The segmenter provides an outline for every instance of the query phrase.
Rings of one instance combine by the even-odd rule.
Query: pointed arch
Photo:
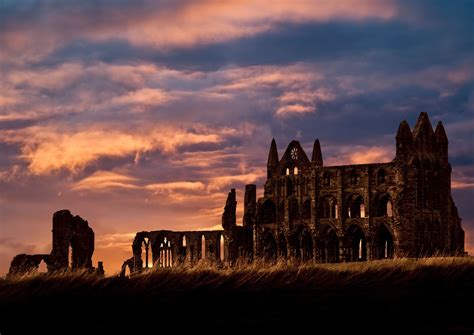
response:
[[[393,236],[389,229],[383,224],[378,227],[375,235],[374,242],[374,255],[375,259],[384,259],[393,258],[394,254],[394,241]]]
[[[328,263],[332,263],[339,262],[339,239],[336,232],[334,228],[330,226],[326,226],[323,230],[322,237],[319,242],[320,256],[322,262]]]
[[[47,273],[48,269],[47,270],[47,265],[45,259],[41,259],[40,263],[38,265],[38,270],[37,268],[38,273]]]
[[[366,236],[362,229],[359,225],[355,224],[351,224],[346,230],[345,235],[346,259],[348,261],[363,261],[367,260],[367,253]]]
[[[221,262],[224,262],[225,260],[225,239],[223,234],[220,235],[219,244],[219,258]]]
[[[181,246],[179,246],[179,257],[178,259],[180,263],[182,263],[186,261],[187,253],[187,242],[186,235],[184,234],[182,234],[181,239]]]
[[[322,198],[320,206],[320,217],[323,218],[337,218],[337,202],[336,198],[330,195],[327,195]]]
[[[172,267],[173,265],[173,246],[171,242],[171,240],[169,240],[167,236],[162,236],[162,238],[158,241],[160,241],[159,246],[159,259],[157,263],[159,267]]]
[[[391,198],[389,194],[388,193],[384,193],[379,195],[376,199],[376,216],[382,217],[383,216],[392,217],[393,215],[393,207]]]
[[[353,193],[348,200],[347,207],[347,217],[352,218],[358,218],[365,217],[365,208],[364,199],[360,194],[356,193]]]

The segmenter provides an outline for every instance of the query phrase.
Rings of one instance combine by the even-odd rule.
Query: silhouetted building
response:
[[[13,258],[8,275],[20,275],[33,272],[37,272],[42,261],[46,264],[47,272],[58,272],[70,270],[83,269],[88,270],[99,275],[104,275],[102,262],[99,262],[99,272],[92,265],[92,257],[94,250],[94,232],[89,226],[87,221],[83,220],[79,215],[73,216],[69,210],[61,210],[54,213],[53,217],[52,244],[52,250],[50,254],[36,254],[34,255],[20,254]]]
[[[275,140],[272,140],[267,163],[267,179],[264,185],[264,196],[256,200],[256,185],[247,185],[245,189],[243,226],[236,225],[236,202],[234,189],[229,193],[222,220],[223,231],[195,231],[183,232],[163,231],[141,232],[137,234],[133,244],[133,257],[125,262],[122,273],[129,267],[131,272],[143,269],[142,250],[144,244],[151,252],[147,266],[166,267],[181,263],[194,263],[204,259],[217,263],[231,264],[240,259],[250,261],[257,258],[272,261],[278,258],[295,261],[330,262],[371,260],[398,257],[427,257],[435,255],[464,255],[464,233],[459,215],[451,195],[451,166],[448,160],[448,140],[443,126],[440,120],[434,132],[426,112],[420,114],[413,132],[406,121],[401,122],[396,137],[396,156],[390,163],[324,166],[319,139],[315,141],[310,160],[298,141],[291,141],[280,160]]]

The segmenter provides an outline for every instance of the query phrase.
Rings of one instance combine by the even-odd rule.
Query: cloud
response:
[[[122,157],[152,150],[157,150],[167,153],[173,152],[176,148],[185,145],[204,143],[216,143],[222,140],[222,135],[218,133],[213,133],[204,128],[194,131],[169,127],[155,127],[136,132],[108,128],[92,127],[88,129],[66,132],[59,127],[46,127],[34,126],[18,132],[0,132],[0,138],[6,142],[21,143],[22,157],[28,164],[28,170],[34,174],[41,175],[64,169],[74,173],[93,163],[102,157]]]
[[[211,43],[250,36],[274,29],[282,22],[301,22],[326,21],[335,19],[358,20],[372,19],[389,20],[397,14],[397,7],[392,1],[358,0],[343,0],[327,2],[301,2],[297,3],[261,1],[209,1],[172,3],[166,2],[143,2],[139,7],[132,1],[124,1],[119,4],[107,6],[79,3],[58,4],[36,3],[19,7],[7,4],[3,7],[1,44],[6,48],[8,56],[17,55],[29,59],[36,59],[51,51],[59,45],[72,40],[87,40],[100,41],[121,38],[134,45],[147,45],[159,48],[188,47],[198,44]]]
[[[76,191],[89,190],[102,191],[114,189],[137,189],[138,187],[135,183],[138,179],[128,176],[109,171],[96,171],[91,175],[77,182],[72,185],[71,189]]]
[[[451,184],[451,187],[455,189],[464,188],[474,188],[474,181],[469,182],[465,182],[453,180]]]
[[[331,101],[336,98],[336,94],[328,87],[324,87],[326,78],[323,72],[312,64],[306,63],[296,63],[283,66],[254,66],[226,69],[215,72],[215,76],[221,82],[208,90],[222,94],[248,95],[251,99],[273,101],[269,107],[274,109],[274,115],[279,116],[287,116],[293,114],[302,114],[315,112],[319,103]]]
[[[394,156],[394,152],[393,148],[377,146],[369,146],[355,145],[351,146],[345,145],[337,148],[330,149],[330,153],[336,151],[335,153],[331,154],[325,162],[326,165],[338,165],[359,164],[380,163],[384,162],[388,162],[392,160]]]
[[[264,177],[263,171],[258,172],[252,172],[240,175],[220,176],[215,177],[210,180],[208,186],[208,190],[211,192],[218,191],[223,189],[229,185],[242,184],[247,184],[254,183],[258,180]]]
[[[286,105],[281,107],[277,109],[276,114],[278,116],[286,115],[291,114],[301,114],[314,112],[314,107],[310,106],[306,106],[298,104],[293,104],[289,105]]]
[[[115,250],[118,249],[122,249],[127,251],[131,250],[131,246],[136,233],[131,233],[112,233],[102,234],[96,237],[95,243],[98,248],[110,248]]]
[[[161,193],[167,193],[177,191],[184,192],[205,190],[205,185],[201,182],[180,181],[180,182],[159,183],[146,185],[145,188],[152,191],[156,194]]]
[[[112,100],[112,104],[141,105],[151,106],[156,105],[160,105],[171,100],[168,94],[162,90],[158,89],[147,88],[143,88],[129,93],[123,96],[120,96]]]
[[[451,184],[452,189],[474,189],[474,170],[471,163],[465,166],[459,166],[452,170]]]

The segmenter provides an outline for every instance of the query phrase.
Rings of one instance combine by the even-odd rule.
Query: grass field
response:
[[[81,333],[93,329],[107,332],[145,330],[217,332],[254,330],[296,332],[325,333],[430,333],[447,333],[472,334],[474,330],[474,257],[457,258],[402,259],[354,263],[299,265],[277,264],[269,267],[259,264],[229,269],[217,269],[204,265],[188,268],[159,269],[128,278],[111,277],[97,278],[81,273],[57,275],[39,275],[0,280],[0,305],[2,312],[0,331],[2,335],[14,332],[20,327],[39,329],[45,327],[60,332],[66,328]]]

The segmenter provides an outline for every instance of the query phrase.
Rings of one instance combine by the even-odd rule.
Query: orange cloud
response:
[[[201,151],[185,152],[178,156],[171,157],[170,164],[175,166],[184,167],[188,166],[206,168],[211,167],[215,168],[216,162],[221,162],[225,160],[232,159],[243,159],[245,154],[233,152],[230,152],[231,148],[226,148],[226,150],[208,151]]]
[[[77,182],[72,185],[71,189],[77,191],[88,190],[103,191],[113,189],[135,189],[139,188],[135,183],[138,179],[128,176],[109,171],[96,171],[91,175]]]
[[[220,176],[212,178],[209,182],[207,188],[211,192],[218,191],[223,189],[229,185],[237,183],[245,183],[243,184],[255,183],[259,179],[264,177],[264,172],[252,172],[249,173],[238,175]]]
[[[205,186],[202,182],[198,182],[180,181],[181,182],[158,183],[154,184],[146,185],[145,189],[151,190],[156,193],[167,193],[175,191],[195,191],[204,190]]]
[[[218,132],[214,133],[203,127],[196,126],[197,132],[191,132],[184,129],[168,127],[158,127],[146,129],[136,133],[107,128],[95,128],[65,133],[58,127],[36,126],[17,131],[8,131],[0,132],[0,138],[7,142],[20,142],[22,146],[22,158],[27,161],[29,171],[34,174],[46,174],[63,169],[75,172],[96,161],[101,157],[121,157],[151,150],[159,150],[166,153],[173,152],[178,146],[201,143],[218,143],[223,139],[223,135]],[[223,130],[224,134],[229,131]]]
[[[472,188],[474,188],[474,182],[472,181],[467,182],[461,181],[453,180],[451,184],[451,187],[454,189]]]
[[[356,145],[352,146],[344,146],[337,149],[337,156],[334,155],[327,158],[327,165],[335,165],[358,164],[366,164],[373,163],[388,162],[392,160],[394,156],[393,148],[389,147],[373,146],[366,146]]]

